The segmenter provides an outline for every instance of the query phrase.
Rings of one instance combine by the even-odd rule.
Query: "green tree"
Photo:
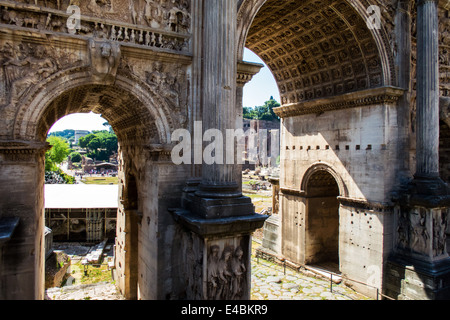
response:
[[[281,105],[271,96],[269,100],[265,102],[263,106],[256,106],[253,108],[248,107],[244,107],[243,111],[243,115],[244,119],[257,120],[264,120],[271,121],[275,120],[279,121],[279,117],[274,113],[273,109],[278,107]]]
[[[96,135],[92,133],[80,138],[79,141],[79,146],[82,148],[88,148],[88,143],[89,145],[90,141],[96,137]]]
[[[79,144],[80,147],[85,148],[89,157],[94,158],[98,160],[102,160],[107,161],[113,153],[118,151],[118,140],[115,134],[105,130],[101,131],[96,131],[80,139]]]
[[[72,152],[69,156],[70,156],[72,162],[75,163],[80,162],[82,161],[82,157],[80,153],[76,152]]]
[[[54,136],[49,136],[47,142],[51,145],[51,149],[46,152],[45,159],[46,159],[45,164],[45,171],[55,171],[58,169],[57,165],[61,164],[65,160],[69,154],[69,146],[67,142],[62,138]]]

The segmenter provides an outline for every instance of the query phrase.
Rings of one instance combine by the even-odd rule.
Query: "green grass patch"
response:
[[[118,177],[86,177],[82,179],[82,182],[86,184],[104,185],[108,185],[113,184],[115,185],[118,184]]]
[[[107,264],[103,264],[99,266],[95,266],[89,265],[87,268],[85,274],[85,268],[80,262],[72,265],[72,275],[76,280],[74,281],[79,283],[77,284],[90,284],[102,282],[112,282],[112,277],[111,272],[108,268]]]

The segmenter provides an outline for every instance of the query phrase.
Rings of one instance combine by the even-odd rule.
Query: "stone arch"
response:
[[[397,81],[392,50],[387,33],[383,26],[379,29],[369,29],[365,23],[370,16],[367,9],[371,4],[365,0],[359,1],[334,0],[306,1],[242,0],[238,10],[238,57],[242,58],[245,46],[257,54],[268,66],[276,79],[282,99],[282,105],[297,104],[306,101],[334,96],[356,91],[385,86],[395,86]]]
[[[73,113],[93,112],[101,114],[111,125],[118,134],[119,141],[123,144],[133,136],[140,137],[143,144],[165,144],[170,143],[170,137],[174,127],[174,120],[172,119],[170,107],[151,87],[138,79],[130,79],[129,76],[118,74],[113,84],[103,84],[93,79],[89,68],[72,68],[58,73],[32,88],[28,94],[19,100],[12,135],[14,140],[37,140],[44,141],[48,131],[55,122],[66,115]]]
[[[18,141],[44,142],[52,125],[62,117],[73,113],[94,112],[102,115],[111,125],[118,137],[119,143],[119,190],[125,190],[125,194],[119,192],[119,197],[116,236],[116,264],[119,280],[117,284],[123,295],[130,299],[135,299],[137,295],[139,248],[139,223],[143,214],[149,214],[144,202],[151,198],[152,202],[158,203],[154,190],[158,188],[157,184],[149,186],[146,177],[147,164],[154,159],[151,155],[153,148],[162,149],[161,145],[170,144],[171,133],[177,124],[177,114],[172,110],[172,106],[150,86],[131,73],[118,71],[114,81],[103,82],[93,79],[91,67],[76,67],[61,71],[36,84],[17,100],[17,109],[11,131],[11,138]],[[37,182],[30,187],[31,192],[36,195],[32,201],[34,205],[34,219],[43,226],[44,222],[43,166],[44,152],[36,157],[36,169],[32,172]],[[43,262],[34,266],[38,283],[42,281]],[[36,239],[36,248],[41,251],[41,242]],[[150,190],[151,196],[144,194],[143,189]],[[132,200],[135,204],[127,203],[121,200]],[[38,292],[37,297],[44,293]],[[41,291],[40,285],[36,290]]]
[[[309,167],[306,171],[302,178],[300,187],[302,192],[307,196],[309,196],[308,191],[308,185],[312,177],[318,173],[323,172],[328,174],[333,177],[338,187],[339,191],[339,197],[348,197],[348,191],[347,187],[339,174],[333,169],[331,165],[323,163],[316,163]]]

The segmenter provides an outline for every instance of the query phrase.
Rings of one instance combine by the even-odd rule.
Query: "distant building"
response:
[[[280,128],[280,121],[254,120],[243,119],[243,129],[246,134],[245,141],[245,150],[246,152],[245,156],[246,164],[250,165],[269,167],[275,167],[277,158],[280,154],[280,134],[279,136]],[[272,142],[273,137],[276,140]]]
[[[118,185],[89,185],[80,184],[76,185],[45,185],[45,225],[52,230],[52,238],[55,242],[66,241],[99,242],[106,238],[110,239],[114,239],[116,235],[116,227],[118,204]]]
[[[77,145],[78,143],[80,138],[83,137],[84,137],[90,134],[92,132],[85,130],[75,130],[75,139],[74,144]]]

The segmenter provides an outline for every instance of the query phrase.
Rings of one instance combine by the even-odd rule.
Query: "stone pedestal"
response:
[[[181,209],[172,210],[173,218],[183,226],[186,233],[183,241],[190,244],[184,253],[186,261],[185,265],[188,270],[184,270],[187,278],[186,298],[198,300],[250,300],[251,278],[251,233],[262,226],[267,217],[256,214],[239,217],[232,217],[213,219],[200,218],[189,211]]]
[[[188,244],[183,252],[185,263],[184,273],[186,277],[186,298],[198,300],[250,300],[251,278],[251,234],[257,229],[261,228],[268,217],[254,212],[254,207],[250,199],[246,197],[228,198],[199,198],[197,190],[200,181],[189,181],[184,191],[183,200],[183,208],[170,210],[174,219],[181,227],[184,233],[183,242]]]
[[[385,276],[385,293],[389,296],[401,299],[414,299],[427,300],[450,299],[450,261],[447,250],[445,233],[447,226],[447,221],[450,211],[447,199],[435,207],[427,207],[410,203],[397,206],[395,210],[396,225],[395,244],[395,254],[389,259]]]
[[[266,248],[272,251],[277,254],[281,254],[281,218],[277,215],[272,215],[265,221],[264,226],[263,234],[262,247]]]

